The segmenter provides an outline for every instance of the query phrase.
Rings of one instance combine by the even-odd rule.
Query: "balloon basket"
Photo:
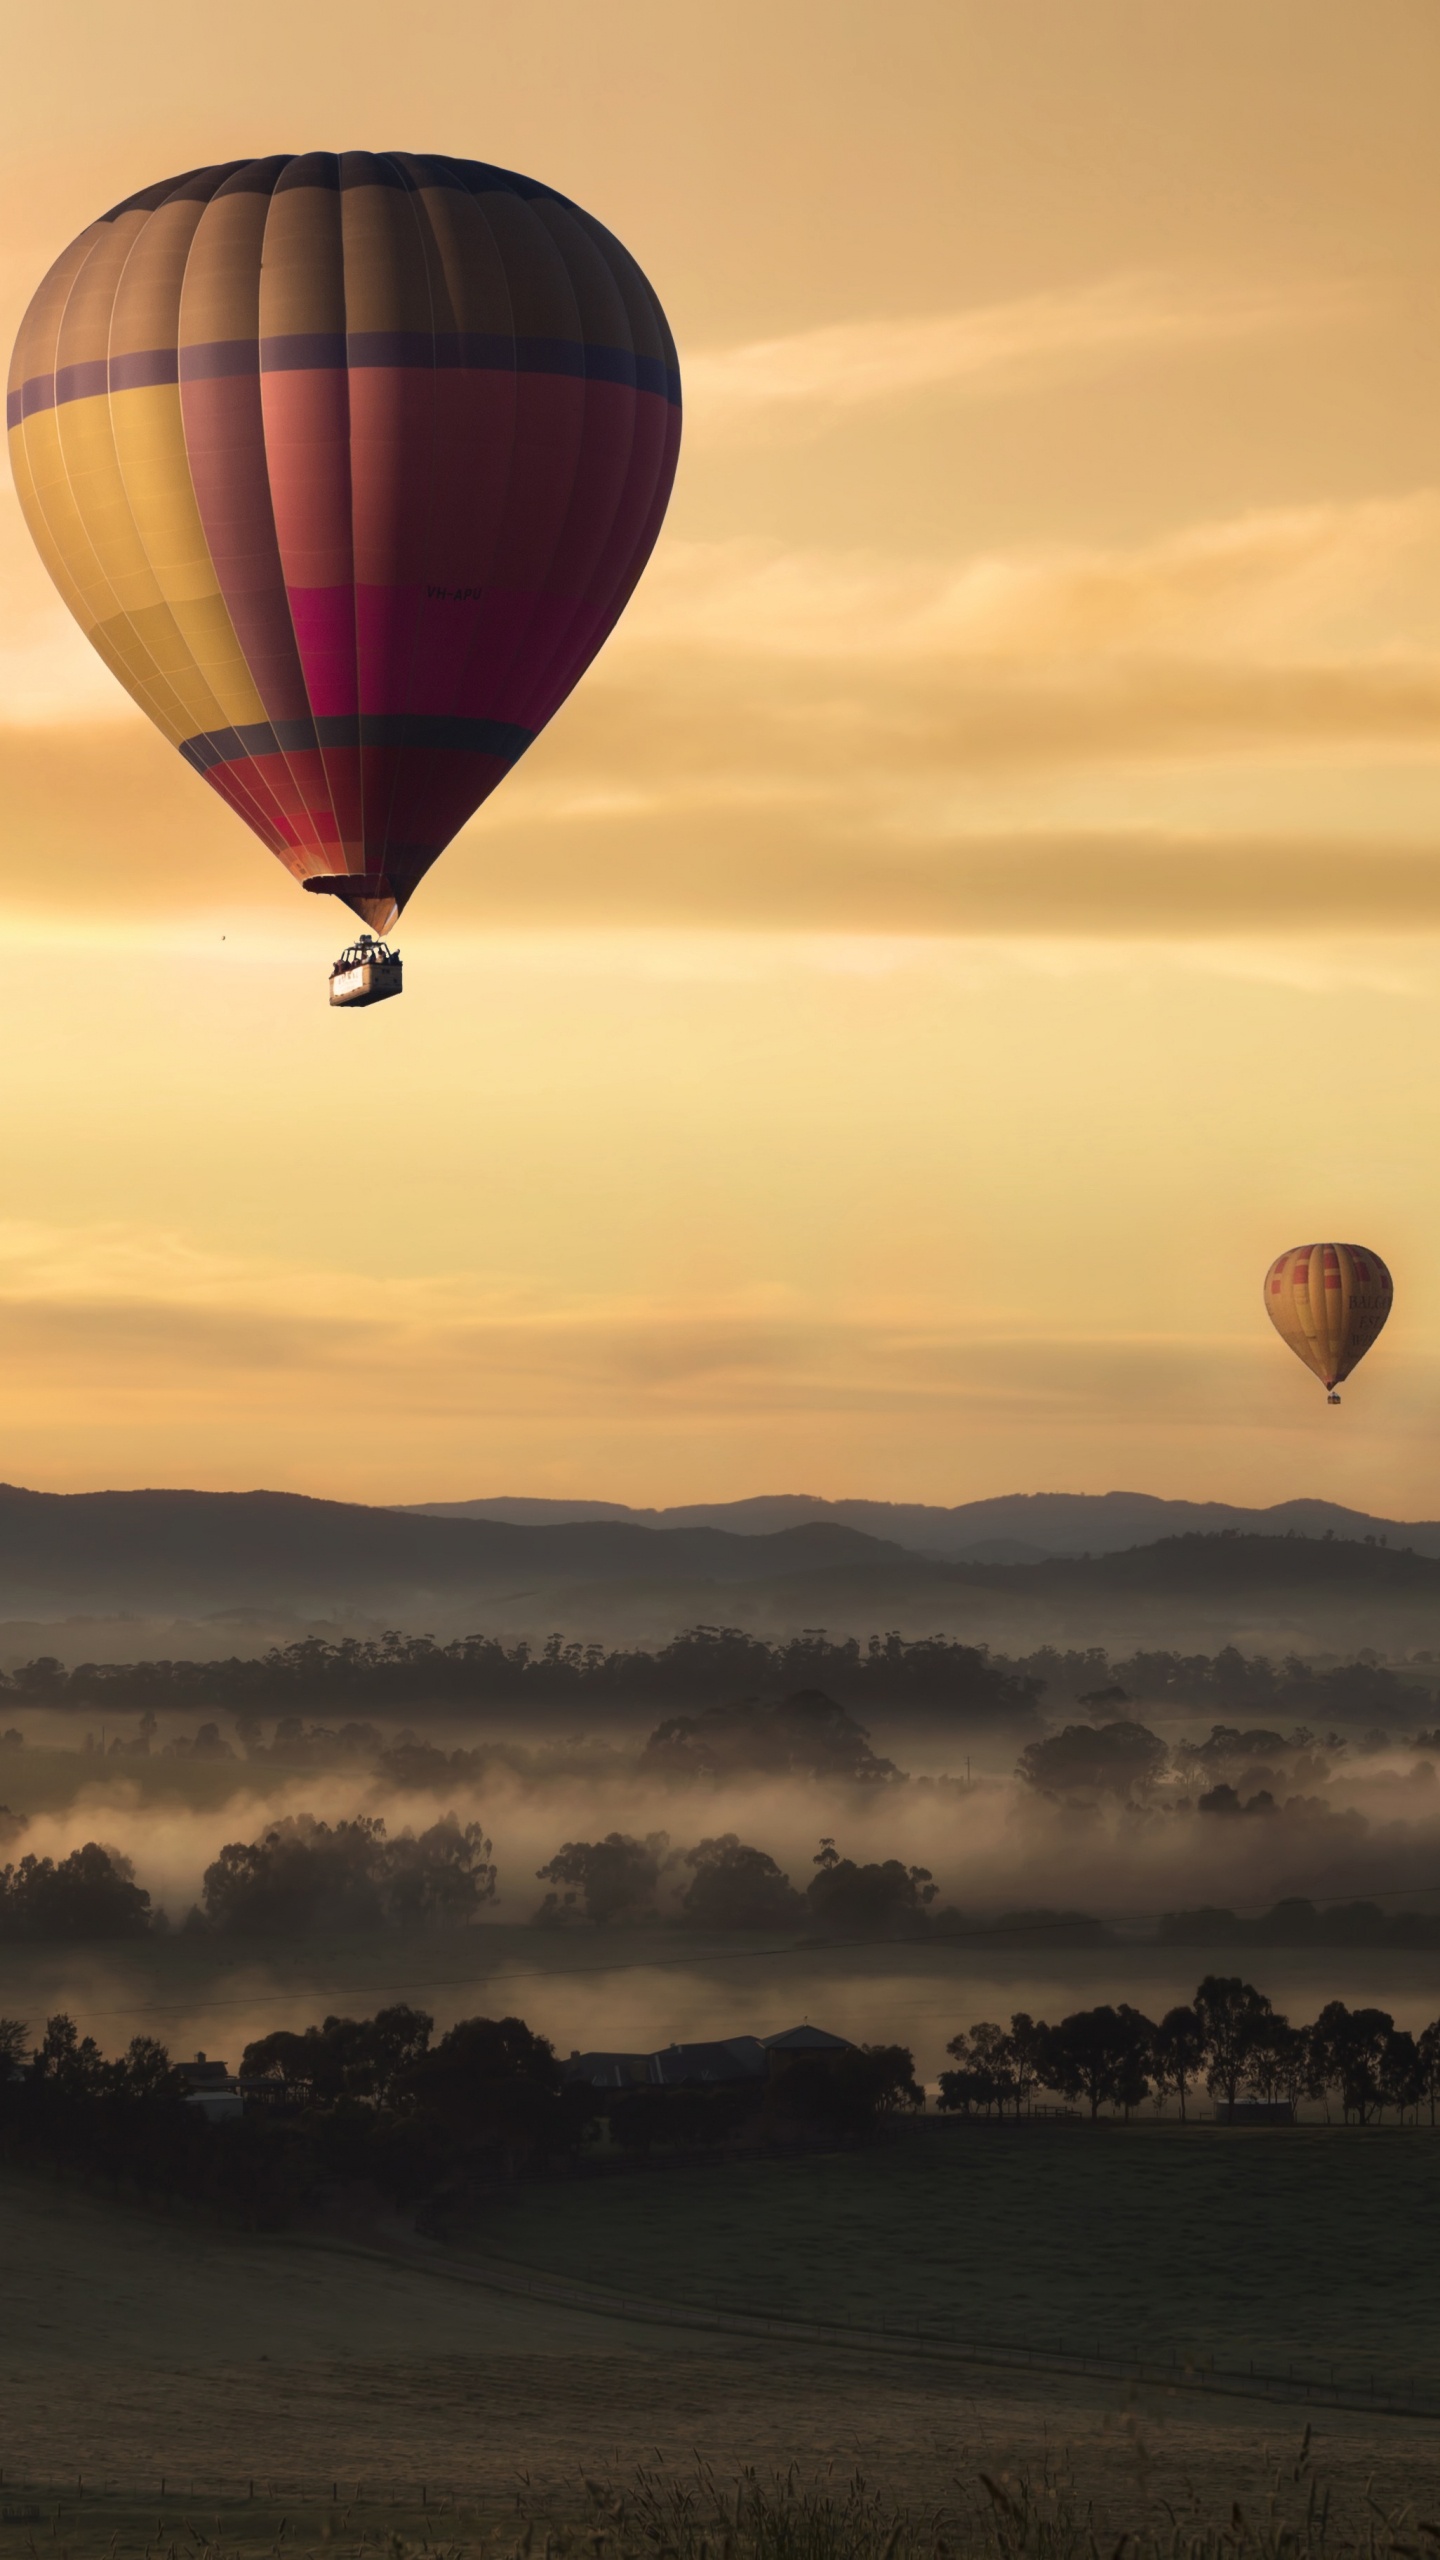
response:
[[[403,992],[401,955],[390,951],[386,944],[367,933],[362,935],[340,955],[331,970],[329,1000],[332,1007],[359,1007],[372,1005]]]

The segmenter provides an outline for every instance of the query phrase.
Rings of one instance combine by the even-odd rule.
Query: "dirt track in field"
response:
[[[0,2258],[6,2314],[0,2352],[0,2460],[6,2480],[235,2483],[251,2478],[314,2490],[333,2479],[395,2494],[418,2482],[502,2502],[521,2475],[562,2497],[583,2472],[656,2460],[687,2467],[699,2452],[724,2472],[746,2464],[854,2468],[908,2500],[944,2501],[981,2466],[1031,2470],[1062,2460],[1107,2509],[1132,2512],[1137,2493],[1254,2494],[1301,2433],[1301,2412],[937,2366],[827,2349],[735,2340],[506,2295],[426,2267],[299,2241],[226,2235],[207,2225],[115,2208],[66,2188],[17,2181],[0,2188]],[[1343,2488],[1371,2476],[1433,2499],[1440,2477],[1436,2429],[1335,2414],[1316,2428],[1325,2470]]]

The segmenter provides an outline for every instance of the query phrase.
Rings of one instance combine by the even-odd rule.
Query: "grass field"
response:
[[[885,2147],[829,2157],[636,2173],[516,2193],[465,2228],[464,2240],[535,2267],[642,2294],[849,2324],[949,2328],[970,2341],[1159,2360],[1189,2356],[1232,2369],[1362,2381],[1440,2402],[1440,2135],[1406,2129],[1302,2129],[1280,2134],[1149,2125],[997,2126],[929,2121],[903,2128]]]
[[[49,2180],[0,2178],[0,2251],[6,2309],[0,2339],[0,2556],[198,2553],[377,2549],[387,2555],[477,2547],[456,2506],[495,2522],[515,2516],[517,2495],[573,2516],[587,2475],[627,2477],[639,2463],[682,2474],[702,2458],[730,2481],[745,2467],[843,2481],[858,2468],[885,2498],[921,2507],[973,2496],[980,2473],[1061,2478],[1119,2527],[1200,2496],[1211,2514],[1263,2497],[1277,2459],[1293,2455],[1306,2415],[1300,2408],[894,2355],[887,2350],[728,2336],[496,2292],[455,2256],[427,2264],[299,2235],[255,2238],[198,2218],[140,2212]],[[659,2177],[537,2192],[507,2219],[510,2241],[569,2258],[581,2235],[576,2208],[602,2204],[651,2293],[687,2271],[674,2206],[687,2182]],[[775,2294],[845,2201],[844,2261],[874,2302],[877,2262],[896,2231],[877,2188],[844,2180],[871,2162],[816,2163],[815,2210],[784,2168],[763,2199]],[[1316,2412],[1319,2458],[1338,2495],[1424,2498],[1421,2514],[1440,2515],[1435,2427],[1358,2410]],[[759,2231],[756,2179],[742,2170],[722,2195],[707,2181],[690,2192],[697,2228],[741,2269]],[[912,2248],[926,2242],[916,2211],[926,2163],[917,2151],[909,2184]],[[1123,2211],[1127,2161],[1117,2156],[1109,2211]],[[1093,2238],[1073,2281],[1102,2255]],[[954,2247],[940,2216],[934,2254]]]

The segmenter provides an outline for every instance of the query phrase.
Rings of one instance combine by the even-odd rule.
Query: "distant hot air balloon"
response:
[[[599,222],[547,186],[481,163],[399,152],[285,155],[198,170],[135,194],[83,232],[54,264],[24,316],[11,365],[8,413],[13,472],[29,527],[58,589],[99,653],[158,727],[308,890],[330,892],[383,933],[449,840],[523,754],[596,656],[655,544],[677,463],[681,400],[674,344],[658,299],[632,257]]]
[[[1335,1390],[1376,1342],[1393,1304],[1393,1283],[1386,1265],[1370,1249],[1351,1244],[1315,1243],[1286,1251],[1270,1266],[1265,1283],[1265,1305],[1277,1332],[1326,1387],[1330,1404],[1341,1402]]]

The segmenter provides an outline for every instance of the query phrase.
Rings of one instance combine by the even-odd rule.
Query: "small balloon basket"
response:
[[[337,960],[331,970],[329,1000],[331,1006],[363,1007],[402,993],[402,956],[370,934],[362,934]]]

